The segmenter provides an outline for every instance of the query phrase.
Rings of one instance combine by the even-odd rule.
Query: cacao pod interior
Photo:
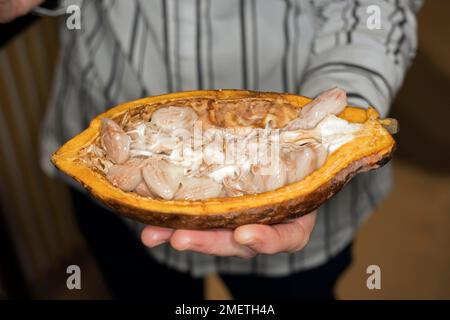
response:
[[[306,97],[288,94],[268,93],[239,90],[219,90],[215,91],[199,91],[183,92],[144,98],[119,105],[94,118],[89,127],[66,143],[52,155],[52,161],[59,170],[75,179],[95,197],[118,213],[147,224],[176,228],[193,229],[224,228],[234,228],[240,225],[251,223],[273,224],[308,213],[317,208],[335,194],[357,173],[379,167],[389,161],[395,148],[395,141],[385,126],[389,119],[380,120],[377,112],[373,108],[365,109],[349,106],[338,116],[350,122],[362,123],[364,134],[355,137],[329,155],[324,165],[302,180],[269,192],[233,197],[216,198],[198,201],[176,200],[160,200],[142,197],[132,192],[125,192],[112,185],[101,172],[93,169],[80,160],[80,153],[87,147],[98,141],[102,118],[118,119],[131,110],[138,110],[144,106],[157,106],[182,100],[206,98],[218,101],[234,99],[262,99],[287,103],[300,108],[312,100]]]

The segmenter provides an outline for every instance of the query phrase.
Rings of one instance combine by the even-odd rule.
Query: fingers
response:
[[[273,254],[281,252],[292,252],[300,250],[307,244],[315,223],[317,211],[311,213],[283,224],[279,224],[271,226],[255,224],[251,225],[245,225],[237,228],[234,233],[234,240],[241,245],[248,247],[259,253],[269,254]]]
[[[159,245],[165,242],[169,241],[170,238],[174,232],[174,230],[172,229],[153,226],[147,226],[142,230],[141,235],[141,240],[144,244],[145,245],[151,248]]]
[[[249,248],[238,244],[233,238],[233,232],[229,230],[210,230],[206,231],[188,230],[175,230],[167,228],[148,226],[143,229],[141,236],[141,241],[147,246],[151,248],[166,242],[170,241],[171,246],[175,249],[181,251],[189,250],[207,254],[222,256],[236,256],[246,258],[254,257],[255,252]]]
[[[211,254],[219,256],[236,256],[244,258],[251,258],[257,254],[251,249],[243,245],[238,244],[233,237],[233,230],[210,230],[206,231],[192,230],[176,230],[170,240],[172,247],[179,251],[190,250],[207,254]]]
[[[271,226],[255,224],[241,226],[234,230],[216,229],[218,230],[175,230],[166,228],[150,226],[145,227],[141,235],[141,239],[144,244],[149,247],[154,247],[165,242],[169,241],[172,247],[177,250],[182,251],[188,250],[208,254],[220,256],[235,256],[245,258],[249,258],[253,257],[258,253],[269,254],[273,254],[281,252],[292,252],[300,250],[307,244],[315,223],[317,212],[313,212],[302,217],[284,223]]]
[[[0,0],[0,23],[5,23],[10,21],[18,17],[27,13],[34,7],[38,5],[44,1],[42,0]]]

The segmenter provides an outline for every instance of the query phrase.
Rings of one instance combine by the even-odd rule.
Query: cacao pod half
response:
[[[395,146],[395,141],[391,134],[398,128],[394,119],[380,119],[378,113],[372,108],[366,109],[348,106],[337,116],[349,122],[361,124],[360,133],[329,154],[322,166],[301,180],[270,191],[233,197],[218,197],[200,200],[167,200],[144,197],[132,192],[123,191],[109,182],[102,170],[102,159],[97,159],[95,165],[84,160],[87,152],[100,143],[102,119],[111,119],[123,127],[133,121],[149,121],[153,112],[162,106],[173,105],[188,105],[198,112],[207,111],[213,123],[222,127],[239,126],[263,126],[264,119],[271,118],[279,128],[295,117],[299,110],[312,99],[297,95],[236,90],[224,90],[208,91],[204,90],[169,94],[144,98],[119,105],[94,118],[89,127],[66,143],[53,154],[51,160],[57,168],[77,181],[95,197],[118,213],[146,224],[183,229],[233,228],[240,225],[253,223],[270,224],[278,223],[286,219],[298,217],[313,211],[335,194],[357,173],[380,167],[391,159]]]

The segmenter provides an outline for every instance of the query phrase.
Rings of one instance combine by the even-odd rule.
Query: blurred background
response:
[[[450,299],[450,96],[450,40],[449,1],[426,1],[419,15],[419,48],[417,56],[393,105],[391,116],[400,120],[401,130],[397,136],[398,146],[394,161],[394,188],[392,193],[363,226],[358,235],[354,249],[354,262],[340,279],[335,292],[340,299]],[[109,294],[74,221],[71,205],[65,185],[44,175],[39,166],[38,155],[39,129],[50,93],[53,71],[58,52],[56,18],[28,16],[0,28],[0,61],[0,298],[97,299],[109,299]],[[66,287],[66,269],[71,263],[81,266],[83,289],[70,291]],[[217,277],[210,276],[205,287],[207,298],[233,298]],[[366,286],[366,267],[373,264],[380,265],[382,272],[381,290],[368,290]]]

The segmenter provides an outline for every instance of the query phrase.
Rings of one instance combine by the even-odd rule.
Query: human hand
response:
[[[0,23],[6,23],[20,16],[24,15],[30,11],[34,7],[42,3],[44,0],[0,0]]]
[[[250,258],[260,253],[265,254],[273,254],[281,252],[294,252],[303,249],[308,242],[316,220],[317,211],[315,211],[303,216],[286,222],[274,225],[251,224],[241,226],[233,230],[222,229],[210,230],[177,230],[166,228],[151,226],[146,226],[141,233],[141,239],[144,244],[149,247],[154,247],[168,241],[174,249],[181,251],[188,250],[212,255],[223,256],[235,256],[245,258]]]

